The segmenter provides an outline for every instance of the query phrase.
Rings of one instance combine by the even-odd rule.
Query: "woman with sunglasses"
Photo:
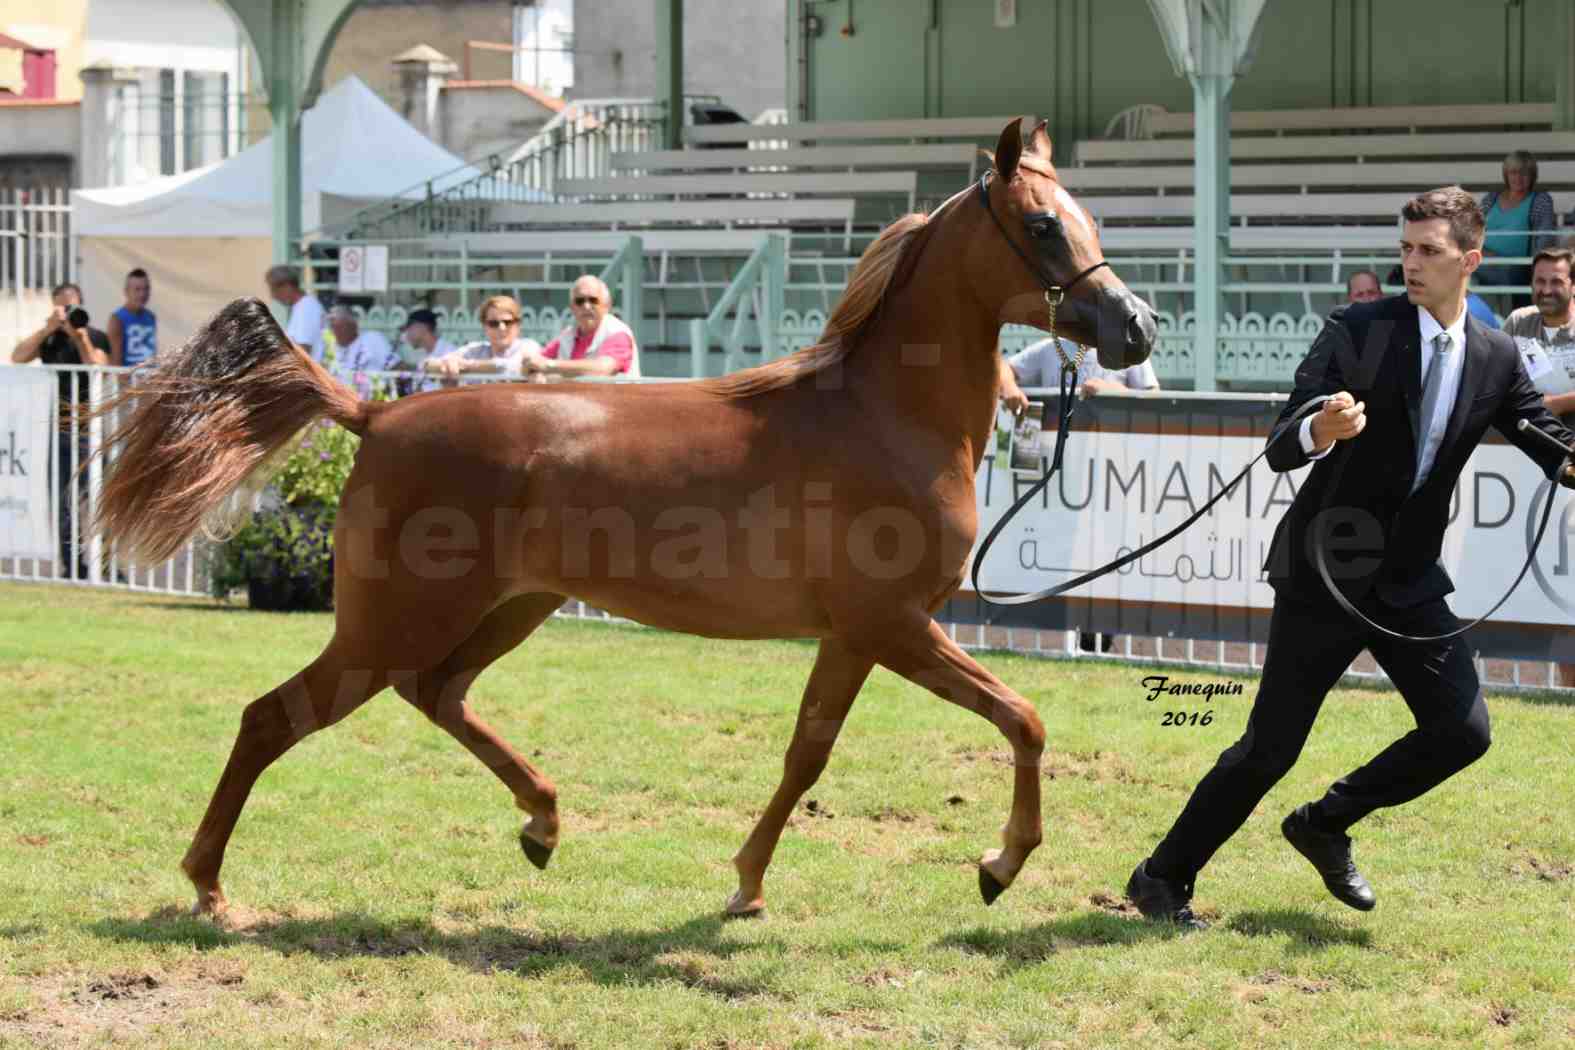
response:
[[[482,304],[480,315],[486,339],[466,344],[453,352],[439,357],[429,357],[422,365],[423,369],[441,376],[445,386],[455,385],[461,375],[491,374],[518,377],[529,375],[534,371],[533,364],[541,356],[541,345],[534,340],[520,336],[521,307],[512,297],[499,295],[489,298]]]
[[[632,328],[610,313],[611,295],[605,283],[596,276],[587,274],[578,278],[572,287],[570,308],[574,318],[574,325],[564,328],[547,346],[540,357],[529,363],[529,367],[538,374],[568,378],[621,375],[640,378],[638,351]]]

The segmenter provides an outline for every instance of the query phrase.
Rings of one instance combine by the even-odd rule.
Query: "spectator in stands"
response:
[[[58,470],[55,475],[59,521],[59,559],[56,564],[57,577],[88,578],[84,545],[72,544],[72,510],[87,505],[87,473],[72,475],[75,466],[86,462],[89,451],[86,422],[65,419],[73,406],[86,404],[90,398],[90,384],[87,373],[63,371],[57,376],[63,426],[57,433]],[[112,363],[110,341],[104,332],[89,325],[79,286],[65,282],[52,290],[52,309],[41,328],[18,343],[11,353],[11,362],[22,365],[36,359],[46,366],[106,366]],[[79,518],[78,539],[85,539],[85,523]]]
[[[265,281],[271,298],[289,309],[289,316],[285,327],[286,333],[293,342],[307,350],[313,358],[320,361],[322,356],[324,321],[324,310],[317,298],[301,288],[300,270],[292,266],[276,265],[265,272]]]
[[[572,286],[570,307],[575,321],[573,326],[564,328],[547,346],[540,357],[531,364],[532,370],[543,375],[567,377],[624,375],[635,378],[640,376],[638,350],[632,328],[610,313],[612,303],[610,290],[600,278],[587,274],[578,278]]]
[[[1514,311],[1504,322],[1504,331],[1515,338],[1525,359],[1528,374],[1537,388],[1544,392],[1544,404],[1556,415],[1565,416],[1575,412],[1575,391],[1565,390],[1571,386],[1569,373],[1555,377],[1554,368],[1561,367],[1560,358],[1567,359],[1567,367],[1575,368],[1575,312],[1572,307],[1572,269],[1575,265],[1575,252],[1568,248],[1544,248],[1533,258],[1532,281],[1534,304]],[[1533,356],[1540,349],[1544,355],[1539,361]]]
[[[1572,284],[1572,270],[1575,266],[1575,251],[1568,247],[1544,248],[1533,258],[1532,271],[1533,305],[1516,310],[1505,320],[1504,331],[1515,338],[1532,382],[1543,395],[1545,406],[1568,425],[1575,421],[1575,392],[1571,370],[1575,370],[1575,310],[1571,309],[1575,288]],[[1575,687],[1575,664],[1557,664],[1559,685]]]
[[[1538,166],[1535,157],[1527,151],[1517,150],[1506,156],[1503,167],[1503,187],[1485,194],[1480,204],[1487,221],[1487,234],[1484,250],[1484,263],[1475,273],[1475,284],[1488,287],[1529,284],[1530,268],[1518,265],[1493,265],[1493,258],[1524,257],[1553,244],[1555,220],[1554,204],[1550,194],[1537,190]],[[1525,296],[1513,296],[1516,307],[1525,305]]]
[[[1056,351],[1056,338],[1050,338],[1035,343],[1009,358],[1001,357],[998,370],[1000,398],[1012,412],[1021,413],[1029,403],[1022,386],[1056,389],[1060,381],[1061,357]],[[1078,368],[1075,384],[1079,396],[1086,398],[1104,395],[1118,395],[1160,388],[1150,360],[1123,370],[1111,371],[1100,366],[1091,350],[1083,358]],[[1062,351],[1070,357],[1077,355],[1077,347],[1065,340],[1060,340]]]
[[[515,377],[527,376],[536,371],[534,366],[543,349],[534,339],[520,337],[521,307],[512,297],[499,295],[488,299],[482,305],[480,313],[486,339],[470,343],[440,357],[430,357],[423,363],[424,370],[441,376],[445,386],[455,385],[461,375],[493,374]]]
[[[146,271],[136,267],[128,273],[124,285],[124,303],[108,318],[107,331],[113,365],[133,368],[155,358],[157,347],[157,318],[147,307],[151,294],[151,281]]]
[[[335,370],[344,377],[358,373],[396,370],[399,360],[387,338],[378,331],[360,332],[358,320],[350,307],[341,304],[333,307],[327,314],[329,327],[335,341]]]
[[[434,311],[426,308],[419,308],[409,312],[403,332],[403,345],[406,349],[401,352],[401,368],[422,372],[426,361],[453,353],[456,348],[451,341],[438,337],[439,320]],[[408,380],[400,380],[400,394],[439,388],[439,381],[430,378],[412,383]]]
[[[1057,337],[1052,337],[1034,343],[1010,358],[999,356],[998,376],[999,394],[1002,401],[1014,414],[1020,414],[1027,408],[1029,400],[1022,386],[1058,389],[1062,364],[1061,354],[1056,351]],[[1150,360],[1117,372],[1100,366],[1091,350],[1083,356],[1077,371],[1075,386],[1080,397],[1124,395],[1134,392],[1161,389]],[[1079,632],[1080,650],[1092,652],[1096,649],[1094,632]],[[1060,340],[1061,351],[1074,358],[1078,349],[1067,340]],[[1100,651],[1110,652],[1115,639],[1113,635],[1105,634]]]
[[[1355,271],[1347,280],[1347,303],[1353,303],[1374,301],[1383,297],[1382,287],[1376,272],[1369,269]]]

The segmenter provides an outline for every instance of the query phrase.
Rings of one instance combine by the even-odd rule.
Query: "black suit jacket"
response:
[[[1327,549],[1331,574],[1352,601],[1373,592],[1388,605],[1404,609],[1443,597],[1455,588],[1438,559],[1455,484],[1467,460],[1491,424],[1535,461],[1547,477],[1558,478],[1564,462],[1558,453],[1517,432],[1516,423],[1523,418],[1571,443],[1575,438],[1546,408],[1527,375],[1512,339],[1467,317],[1462,377],[1445,435],[1425,484],[1412,495],[1421,399],[1421,341],[1417,307],[1402,295],[1333,311],[1296,374],[1295,389],[1270,437],[1278,437],[1300,405],[1345,390],[1366,404],[1367,425],[1359,436],[1341,443],[1315,463],[1277,529],[1264,567],[1278,595],[1327,602],[1327,591],[1311,559],[1309,541],[1318,518],[1330,527]],[[1310,462],[1295,433],[1271,446],[1267,459],[1276,472],[1296,469]]]

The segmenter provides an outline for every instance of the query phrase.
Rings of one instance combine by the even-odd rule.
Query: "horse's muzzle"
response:
[[[1147,303],[1124,287],[1106,287],[1099,291],[1097,354],[1101,365],[1109,369],[1121,369],[1144,363],[1154,351],[1157,338],[1157,327],[1154,313]]]

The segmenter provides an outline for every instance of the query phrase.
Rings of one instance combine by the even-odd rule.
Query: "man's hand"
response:
[[[1007,409],[1012,412],[1014,416],[1022,414],[1028,407],[1029,399],[1019,386],[1014,383],[1008,388],[1004,388],[1001,392],[1001,400]]]
[[[55,306],[45,322],[44,329],[46,336],[53,334],[67,324],[68,309],[63,306]]]
[[[1084,398],[1096,397],[1102,392],[1124,392],[1126,388],[1124,384],[1110,380],[1095,378],[1090,378],[1083,383],[1079,389],[1080,395]]]
[[[1366,426],[1364,402],[1356,402],[1351,394],[1342,390],[1329,398],[1323,405],[1321,410],[1312,417],[1311,434],[1315,451],[1321,452],[1330,446],[1334,441],[1351,439],[1361,433]]]

